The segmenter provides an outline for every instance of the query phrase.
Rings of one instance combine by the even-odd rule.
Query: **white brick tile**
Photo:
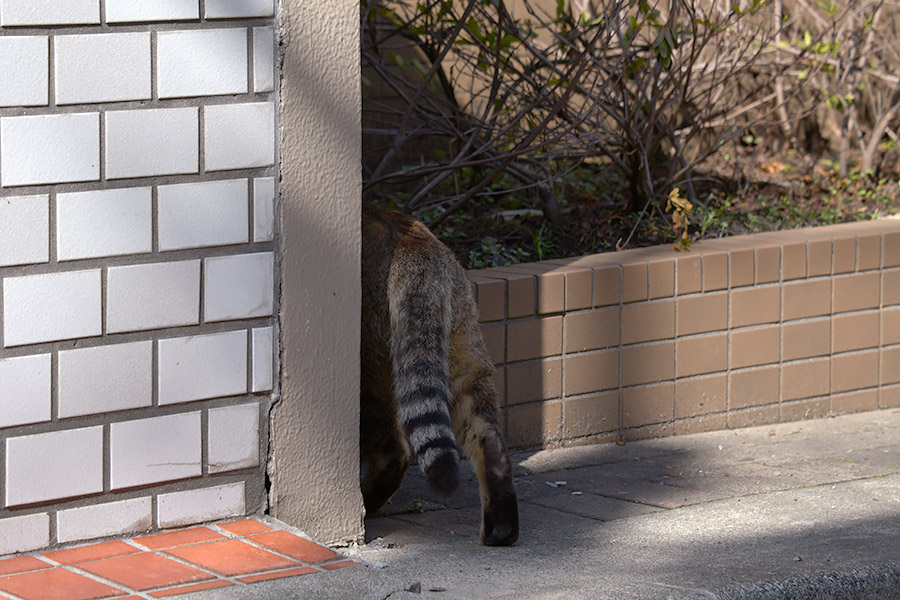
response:
[[[3,282],[3,306],[4,344],[8,346],[101,335],[101,283],[100,270],[91,270],[6,278]]]
[[[160,340],[158,356],[159,382],[159,405],[165,405],[203,399],[247,393],[247,331],[241,330],[228,332]]]
[[[131,33],[66,35],[56,36],[54,42],[55,98],[59,105],[82,103],[147,99],[151,97],[150,32]]]
[[[270,391],[273,386],[274,336],[273,327],[265,327],[252,329],[252,392]]]
[[[197,107],[113,111],[105,113],[106,137],[106,176],[111,179],[172,174],[194,173],[198,171],[199,151],[198,138],[199,124]]]
[[[11,506],[73,497],[101,492],[103,487],[103,435],[101,426],[23,436],[8,439],[6,443],[6,505]]]
[[[192,477],[201,476],[201,421],[199,411],[111,424],[110,431],[111,472],[111,488],[118,489]]]
[[[242,179],[159,186],[158,191],[159,250],[171,250],[207,246],[235,244],[248,242],[248,181]]]
[[[157,42],[157,76],[159,97],[164,98],[247,93],[247,30],[242,28],[227,29],[159,32]]]
[[[47,354],[39,355],[11,358],[0,360],[0,428],[51,420],[51,356]]]
[[[49,199],[47,195],[36,196],[0,198],[0,266],[5,266],[46,262],[49,258]]]
[[[148,252],[152,251],[151,187],[141,187],[58,194],[57,199],[57,256],[60,261]]]
[[[274,104],[268,102],[209,106],[205,110],[204,138],[205,142],[205,168],[210,171],[268,166],[274,164],[275,131],[274,122]]]
[[[58,361],[58,412],[60,418],[130,409],[152,405],[152,341],[142,341],[89,348],[60,351]]]
[[[143,22],[158,21],[191,20],[199,18],[199,0],[106,0],[105,9],[105,21],[109,23],[122,22]]]
[[[254,92],[268,92],[274,90],[274,73],[275,69],[274,46],[274,27],[259,27],[253,29],[253,66]]]
[[[115,267],[109,267],[107,281],[107,328],[110,333],[195,324],[199,322],[199,260],[184,261]]]
[[[132,499],[58,511],[57,516],[57,541],[63,543],[109,536],[118,536],[147,531],[152,527],[152,509],[150,497],[141,497]]]
[[[0,106],[27,106],[46,105],[48,101],[48,36],[9,36],[0,38]]]
[[[246,17],[264,17],[273,15],[273,0],[207,0],[205,6],[205,18],[212,19]]]
[[[43,548],[49,545],[49,516],[46,512],[5,518],[0,519],[0,555],[24,552]]]
[[[99,113],[74,113],[73,114],[8,117],[0,119],[0,181],[3,187],[67,182],[90,181],[99,179]]]
[[[4,26],[39,25],[94,24],[99,23],[99,0],[0,0],[0,23]]]
[[[215,473],[253,467],[259,465],[259,406],[256,403],[209,409],[208,434],[209,451],[208,456],[210,474]]]
[[[158,495],[157,513],[159,526],[165,528],[204,522],[246,514],[244,482],[237,482],[219,486]]]
[[[273,313],[274,255],[270,252],[230,256],[214,257],[205,259],[205,284],[204,301],[206,321],[218,321],[267,316]]]
[[[254,189],[253,195],[254,211],[253,242],[271,241],[274,237],[275,203],[275,182],[273,177],[255,178],[253,183]]]

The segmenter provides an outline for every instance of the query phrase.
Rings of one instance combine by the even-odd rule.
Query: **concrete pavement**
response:
[[[384,514],[367,520],[367,545],[337,551],[364,564],[332,572],[183,595],[194,600],[309,598],[322,599],[433,599],[450,600],[493,598],[560,599],[651,599],[900,598],[900,412],[900,408],[832,418],[633,442],[623,446],[595,445],[514,455],[522,531],[519,543],[511,548],[486,548],[478,540],[479,513],[477,484],[472,475],[452,498],[444,501],[431,494],[417,469],[413,469]]]

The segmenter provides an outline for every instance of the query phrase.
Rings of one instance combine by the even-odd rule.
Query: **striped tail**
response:
[[[458,486],[458,466],[460,455],[450,418],[450,372],[449,363],[451,320],[448,290],[441,288],[439,275],[420,264],[405,264],[402,270],[404,277],[392,277],[389,286],[391,326],[391,351],[393,367],[394,390],[400,422],[405,431],[409,445],[432,490],[443,495],[450,495]]]

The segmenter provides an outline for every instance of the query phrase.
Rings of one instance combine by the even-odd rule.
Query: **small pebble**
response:
[[[377,562],[374,564],[374,568],[379,569],[383,569],[388,567],[389,566],[385,563],[381,562]]]
[[[574,491],[570,494],[577,496],[579,496],[583,494],[583,492],[581,491]]]
[[[415,582],[408,585],[404,590],[416,594],[421,594],[421,582]]]

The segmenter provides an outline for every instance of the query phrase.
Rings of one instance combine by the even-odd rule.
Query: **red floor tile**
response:
[[[242,520],[225,523],[218,523],[219,527],[235,535],[242,536],[270,531],[272,528],[260,522],[253,519]]]
[[[81,569],[137,590],[143,590],[185,583],[214,579],[214,576],[191,567],[152,553],[141,554],[105,559],[78,565]]]
[[[246,583],[253,583],[261,581],[303,575],[318,572],[314,569],[309,567],[304,567],[300,568],[290,569],[271,573],[267,573],[248,576],[239,578],[239,581]]]
[[[42,553],[41,556],[55,561],[65,565],[106,558],[136,553],[140,552],[140,549],[121,541],[111,541],[73,548],[47,552]]]
[[[48,568],[52,565],[35,557],[29,556],[23,556],[0,560],[0,575],[5,575]]]
[[[238,540],[226,540],[222,541],[200,544],[167,550],[168,553],[188,561],[225,575],[239,575],[288,567],[297,566],[295,562],[255,547]]]
[[[124,592],[61,568],[56,568],[34,572],[12,575],[0,578],[0,590],[11,593],[26,600],[90,600],[113,597],[124,596]]]
[[[333,570],[345,567],[352,566],[360,564],[352,560],[343,561],[327,564],[321,565],[321,568],[328,570]]]
[[[304,562],[313,563],[321,562],[338,557],[334,552],[322,546],[285,531],[274,531],[254,536],[246,538],[256,543],[275,550]]]
[[[191,592],[230,586],[234,584],[230,582],[221,580],[217,580],[208,582],[152,592],[148,595],[158,598],[167,597]]]
[[[225,538],[226,537],[205,527],[194,528],[164,533],[145,536],[134,538],[134,541],[152,550],[158,550],[196,543],[216,540]]]

